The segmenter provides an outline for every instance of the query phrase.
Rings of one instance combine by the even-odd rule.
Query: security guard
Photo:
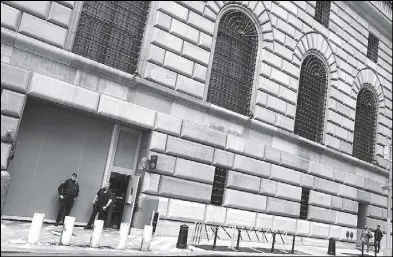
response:
[[[110,185],[110,182],[107,182],[97,193],[94,200],[93,201],[93,210],[89,220],[88,223],[84,229],[92,229],[95,218],[98,212],[98,219],[100,220],[104,220],[107,214],[107,211],[115,199],[115,196],[111,189],[109,189]]]
[[[69,178],[58,187],[58,191],[60,202],[60,206],[57,217],[56,221],[55,226],[58,226],[60,222],[64,223],[64,218],[69,215],[74,203],[74,200],[78,197],[79,193],[79,185],[77,181],[76,182],[77,177],[77,173],[73,173],[70,180]]]

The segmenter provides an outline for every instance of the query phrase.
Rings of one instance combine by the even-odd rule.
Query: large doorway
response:
[[[359,202],[358,205],[357,225],[357,235],[356,246],[359,247],[361,246],[361,234],[366,224],[367,213],[368,209],[368,204],[363,202]]]
[[[111,182],[111,189],[115,194],[115,198],[114,202],[109,209],[105,222],[105,227],[119,229],[121,222],[130,223],[132,218],[134,204],[134,200],[137,190],[139,177],[135,176],[140,148],[142,135],[141,131],[136,130],[118,125],[115,125],[113,130],[106,169],[103,181],[102,183]]]

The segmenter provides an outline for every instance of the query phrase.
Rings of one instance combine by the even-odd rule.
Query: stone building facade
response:
[[[217,225],[282,230],[304,237],[304,241],[315,244],[331,237],[353,244],[358,237],[359,228],[366,224],[373,228],[378,224],[385,230],[387,215],[387,191],[381,190],[389,175],[389,163],[384,157],[384,147],[391,143],[392,121],[392,18],[390,2],[354,2],[334,1],[325,6],[312,1],[155,1],[145,4],[114,7],[103,2],[92,4],[74,1],[1,1],[1,165],[2,175],[10,173],[11,180],[2,217],[26,218],[37,212],[45,212],[47,220],[55,220],[57,185],[75,171],[79,174],[81,193],[72,212],[78,222],[85,223],[91,210],[91,202],[97,189],[115,173],[127,175],[128,195],[139,162],[143,156],[158,155],[157,167],[143,172],[137,196],[137,211],[124,207],[122,221],[133,216],[134,226],[142,226],[153,209],[160,213],[158,234],[177,235],[180,224],[186,223],[192,228],[195,222]],[[17,143],[14,160],[6,162],[12,146],[4,141],[6,130],[12,130]],[[360,116],[361,94],[374,109],[371,116]],[[237,83],[221,77],[238,75],[249,77],[248,81]],[[243,69],[231,56],[240,55],[248,70]],[[127,26],[140,26],[138,32],[128,35]],[[244,21],[248,26],[241,32],[236,19]],[[313,84],[320,85],[322,92],[312,93]],[[231,28],[241,36],[237,39],[230,38]],[[239,41],[249,44],[243,49],[235,48]],[[132,23],[126,13],[135,15],[137,23]],[[223,89],[222,85],[230,85],[238,91]],[[233,42],[228,55],[225,42]],[[347,232],[352,232],[354,237],[347,237]],[[246,50],[251,59],[244,58]]]

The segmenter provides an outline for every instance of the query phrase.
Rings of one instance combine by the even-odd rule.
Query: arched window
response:
[[[112,67],[132,74],[136,71],[142,42],[143,35],[150,5],[150,1],[84,1],[72,52]]]
[[[300,136],[316,142],[321,142],[323,135],[323,129],[325,110],[325,106],[327,87],[328,80],[325,66],[321,59],[316,56],[311,54],[306,57],[303,62],[301,68],[299,86],[295,124],[294,133]]]
[[[224,14],[219,24],[212,66],[209,85],[207,100],[209,102],[238,113],[245,115],[249,114],[256,58],[258,43],[258,36],[254,23],[243,13],[236,10],[230,10]]]
[[[374,158],[374,153],[375,135],[376,129],[377,107],[377,102],[375,94],[368,84],[359,91],[357,98],[356,110],[355,123],[354,138],[353,147],[353,156],[367,162],[372,162]]]

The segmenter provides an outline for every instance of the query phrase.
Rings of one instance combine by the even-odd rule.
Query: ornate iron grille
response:
[[[325,110],[325,106],[327,86],[327,76],[324,63],[316,56],[314,55],[310,55],[305,58],[301,68],[297,106],[294,133],[300,136],[316,142],[321,142],[323,134],[323,127]]]
[[[330,11],[331,5],[331,1],[316,1],[315,18],[317,21],[327,28],[328,28],[329,22]]]
[[[353,156],[367,162],[372,163],[374,158],[374,154],[375,134],[376,130],[377,110],[377,101],[374,92],[370,89],[370,85],[367,85],[359,91],[357,98],[357,102],[355,120],[354,140],[353,147]]]
[[[367,57],[373,61],[373,62],[377,63],[378,59],[378,52],[379,40],[376,36],[371,33],[369,33],[368,44]]]
[[[303,219],[303,220],[307,219],[308,213],[309,195],[309,189],[306,188],[302,188],[301,200],[300,213],[299,219]]]
[[[142,42],[143,34],[150,4],[150,1],[85,1],[82,10],[73,48],[73,52],[98,62],[129,73],[133,74],[137,68],[139,55]]]
[[[211,199],[211,204],[221,206],[222,204],[225,187],[226,184],[227,170],[217,167],[216,166],[214,179],[212,192]]]
[[[222,18],[219,25],[210,79],[207,101],[219,106],[244,115],[248,115],[250,110],[250,105],[256,60],[257,47],[258,43],[258,35],[255,27],[251,20],[246,15],[239,11],[228,11]]]

